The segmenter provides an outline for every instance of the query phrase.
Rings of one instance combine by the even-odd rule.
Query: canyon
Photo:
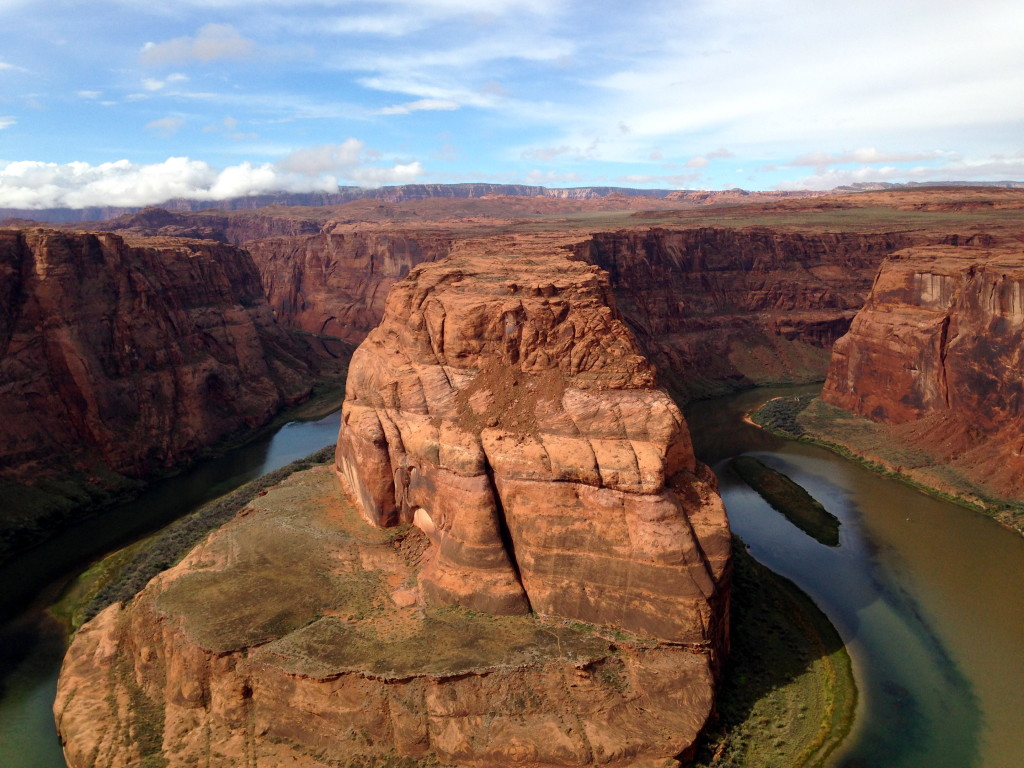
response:
[[[156,759],[169,765],[261,763],[314,766],[410,760],[457,764],[668,766],[688,757],[713,710],[714,686],[728,649],[730,533],[713,473],[694,458],[687,425],[619,316],[607,277],[600,269],[526,242],[489,254],[476,245],[439,263],[417,267],[391,290],[382,320],[353,355],[334,465],[349,500],[325,466],[301,472],[260,498],[126,605],[114,604],[78,632],[65,661],[55,708],[69,766],[125,766]]]
[[[210,241],[156,240],[132,246],[115,234],[25,229],[0,231],[0,421],[0,475],[5,501],[0,533],[0,557],[31,544],[90,504],[102,503],[134,482],[189,461],[229,436],[265,424],[282,407],[310,394],[315,364],[308,348],[274,320],[251,258],[242,250]]]
[[[354,760],[400,759],[475,763],[661,765],[687,758],[714,708],[714,691],[728,648],[728,530],[713,473],[694,459],[685,421],[663,387],[679,402],[768,383],[828,380],[818,408],[832,424],[855,418],[878,427],[877,440],[898,448],[897,471],[929,463],[975,482],[983,504],[1019,502],[1019,284],[1024,196],[1018,189],[894,190],[827,196],[668,195],[660,198],[465,197],[354,201],[338,206],[195,212],[149,209],[80,232],[20,224],[5,231],[0,268],[0,378],[12,425],[4,451],[5,487],[49,494],[70,474],[102,504],[104,490],[194,459],[223,437],[265,422],[282,406],[306,398],[317,371],[309,333],[364,343],[353,359],[335,465],[299,474],[251,506],[128,604],[114,605],[78,633],[56,707],[72,765],[129,765],[144,758],[228,765],[255,760],[327,765],[333,746],[320,721],[347,735]],[[10,536],[14,549],[70,519],[57,507]],[[940,475],[921,482],[947,491]]]

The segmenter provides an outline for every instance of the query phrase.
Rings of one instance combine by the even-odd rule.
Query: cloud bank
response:
[[[219,169],[205,162],[184,157],[172,157],[160,163],[138,164],[125,160],[94,165],[83,162],[61,164],[36,161],[15,161],[0,167],[0,207],[21,209],[78,208],[97,206],[142,206],[160,203],[173,198],[217,200],[277,192],[335,192],[343,183],[369,187],[413,182],[424,174],[424,170],[418,161],[379,166],[380,154],[353,138],[341,144],[316,147],[294,152],[276,163],[254,164],[247,162]]]

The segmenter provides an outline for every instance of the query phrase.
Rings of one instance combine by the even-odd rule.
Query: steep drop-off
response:
[[[846,331],[856,311],[862,304],[877,266],[885,255],[910,243],[902,234],[867,235],[847,233],[809,235],[758,228],[739,229],[707,228],[679,230],[655,228],[601,233],[575,247],[577,257],[608,270],[621,311],[647,353],[669,383],[684,397],[702,396],[770,382],[798,382],[818,379],[824,374],[831,344]]]
[[[65,660],[54,710],[70,766],[115,768],[152,762],[174,766],[298,765],[603,766],[667,768],[689,754],[712,711],[715,675],[728,642],[729,530],[711,471],[695,462],[686,425],[616,314],[606,277],[596,268],[550,255],[489,256],[464,256],[416,269],[393,289],[381,327],[372,332],[352,360],[336,463],[358,504],[349,503],[326,466],[299,473],[255,502],[125,606],[113,605],[78,632]]]
[[[892,427],[890,438],[921,450],[981,484],[995,494],[1024,502],[1024,380],[1021,375],[1021,357],[1024,346],[1024,254],[1019,247],[990,248],[937,246],[909,249],[889,257],[879,270],[866,305],[856,316],[849,333],[837,341],[822,397],[825,402]]]
[[[64,512],[88,500],[88,489],[101,493],[127,478],[140,478],[196,457],[201,451],[236,431],[264,424],[282,406],[308,396],[312,383],[304,353],[272,317],[252,261],[244,251],[210,242],[164,241],[132,248],[112,234],[71,233],[37,229],[0,232],[0,393],[0,478],[4,483],[3,550],[26,544],[43,534],[39,516]]]
[[[407,233],[393,229],[350,231],[328,225],[322,232],[310,236],[262,238],[247,241],[246,245],[258,266],[268,300],[282,323],[290,327],[314,333],[336,336],[347,341],[358,342],[381,321],[389,289],[418,263],[440,259],[451,251],[451,239],[448,235],[419,232]]]

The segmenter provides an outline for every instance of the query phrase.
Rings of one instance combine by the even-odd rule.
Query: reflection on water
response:
[[[819,448],[778,439],[740,421],[742,413],[772,395],[796,390],[752,392],[728,399],[695,404],[687,413],[698,453],[715,466],[734,530],[744,539],[757,559],[800,585],[829,616],[850,648],[860,691],[858,720],[849,741],[832,762],[841,767],[916,768],[1008,768],[1019,765],[1024,743],[1019,720],[1024,701],[1024,540],[976,513],[931,498],[903,484],[888,480]],[[824,547],[790,524],[728,469],[726,457],[747,452],[799,483],[842,521],[840,548]]]
[[[335,442],[340,424],[340,410],[316,422],[289,422],[275,433],[249,443],[220,458],[206,462],[171,479],[156,483],[138,499],[79,525],[0,567],[0,615],[8,616],[31,600],[32,607],[0,625],[0,765],[4,768],[66,768],[51,713],[63,647],[61,629],[42,612],[46,605],[57,596],[62,586],[92,560],[165,525],[202,504],[260,476]]]

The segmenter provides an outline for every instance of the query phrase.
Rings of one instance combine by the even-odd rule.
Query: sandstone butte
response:
[[[950,467],[982,485],[989,493],[1024,502],[1024,385],[1021,378],[1021,350],[1024,346],[1024,254],[1019,245],[996,247],[918,247],[901,251],[884,260],[863,310],[858,313],[848,333],[836,342],[822,397],[823,401],[891,427],[889,434],[894,441],[918,448],[933,462]]]
[[[70,767],[143,765],[147,759],[171,766],[300,765],[619,766],[668,767],[688,758],[712,711],[715,680],[728,647],[729,528],[714,476],[693,457],[688,428],[617,313],[607,276],[600,269],[549,251],[481,253],[479,246],[435,264],[417,266],[391,290],[381,325],[369,334],[352,359],[335,464],[299,473],[255,502],[127,604],[111,606],[78,632],[65,659],[54,710]]]
[[[263,425],[284,405],[298,401],[310,393],[310,365],[286,330],[277,324],[266,302],[255,266],[246,251],[210,241],[157,240],[131,247],[115,234],[27,229],[0,231],[0,424],[0,481],[5,482],[5,509],[0,524],[0,549],[29,544],[41,531],[32,516],[41,503],[40,491],[13,492],[11,483],[31,486],[55,477],[59,483],[77,475],[84,485],[102,490],[122,477],[139,478],[196,457],[204,449],[238,430]]]

